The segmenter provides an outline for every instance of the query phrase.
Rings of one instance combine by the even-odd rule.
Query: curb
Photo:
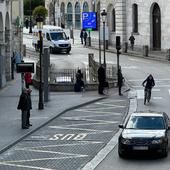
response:
[[[0,154],[1,154],[9,149],[21,141],[25,138],[38,130],[49,123],[50,122],[58,117],[63,114],[69,111],[76,109],[80,107],[82,107],[86,105],[91,104],[104,99],[109,98],[107,97],[101,97],[81,104],[74,106],[71,107],[66,109],[59,113],[55,116],[48,120],[44,123],[34,129],[27,133],[22,136],[16,140],[12,142],[6,146],[2,149],[0,150]]]
[[[158,58],[152,55],[149,56],[148,54],[148,57],[144,56],[140,54],[126,53],[121,51],[120,54],[130,56],[144,58],[145,59],[159,61],[166,62],[170,63],[170,60],[166,59],[164,59]],[[98,47],[92,46],[86,46],[86,48],[95,49],[95,50],[99,50]],[[109,49],[106,49],[106,52],[117,54],[117,52]]]

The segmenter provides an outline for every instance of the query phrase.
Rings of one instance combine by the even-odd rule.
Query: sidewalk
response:
[[[15,74],[15,80],[10,81],[5,88],[0,90],[0,137],[1,135],[0,142],[0,153],[1,153],[21,140],[25,137],[41,127],[59,115],[67,111],[84,105],[90,103],[106,98],[108,96],[102,96],[98,95],[97,91],[91,92],[86,92],[82,95],[81,93],[69,92],[63,92],[65,93],[59,92],[55,93],[50,92],[50,98],[49,102],[45,103],[44,110],[38,110],[38,106],[39,94],[38,90],[31,87],[32,91],[32,96],[31,94],[33,108],[31,111],[31,116],[30,121],[33,126],[28,129],[21,129],[21,111],[17,109],[18,100],[21,93],[21,83],[20,74]],[[117,95],[117,89],[110,89],[111,95]]]

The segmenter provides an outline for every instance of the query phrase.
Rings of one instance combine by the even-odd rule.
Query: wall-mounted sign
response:
[[[34,63],[17,63],[16,65],[16,69],[17,73],[22,73],[29,72],[34,73]]]

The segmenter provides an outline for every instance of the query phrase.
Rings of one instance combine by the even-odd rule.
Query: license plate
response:
[[[148,150],[148,146],[135,146],[134,145],[133,150]]]
[[[66,52],[68,50],[66,49],[61,49],[62,52]]]

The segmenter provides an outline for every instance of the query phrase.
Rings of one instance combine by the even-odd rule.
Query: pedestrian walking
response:
[[[132,33],[129,39],[131,46],[132,52],[134,48],[135,39],[133,35],[133,33]]]
[[[30,106],[29,105],[29,101],[28,97],[27,90],[25,87],[22,91],[21,95],[20,96],[19,102],[17,108],[19,110],[21,110],[21,128],[24,129],[28,129],[29,127],[27,124],[27,118],[28,110]]]
[[[124,77],[123,77],[121,69],[119,67],[118,72],[118,84],[119,92],[119,96],[122,96],[121,90],[123,83]]]
[[[27,30],[29,26],[29,21],[27,17],[26,19],[25,22],[25,26]]]
[[[87,37],[88,36],[86,31],[85,30],[83,35],[84,39],[84,43],[86,47]]]
[[[105,93],[103,93],[106,80],[106,75],[104,65],[103,64],[99,67],[98,72],[98,82],[99,80],[98,93],[102,95]]]
[[[81,44],[83,44],[84,32],[82,28],[80,34]]]
[[[26,126],[28,126],[28,127],[33,125],[30,123],[30,111],[32,108],[31,94],[32,90],[31,89],[27,89],[27,93],[28,97],[27,95],[28,99],[28,106],[27,115]]]
[[[24,74],[25,86],[28,90],[29,88],[29,86],[32,85],[32,76],[30,72],[27,72]]]

